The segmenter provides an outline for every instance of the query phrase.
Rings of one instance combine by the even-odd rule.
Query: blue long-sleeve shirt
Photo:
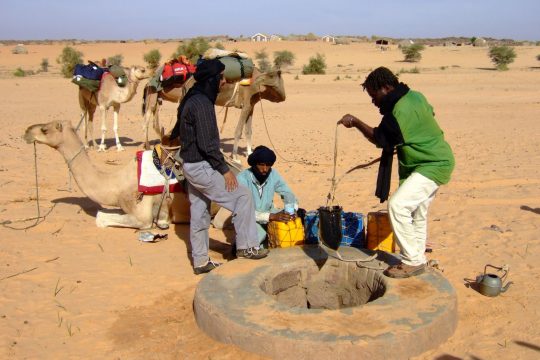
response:
[[[298,207],[297,200],[294,194],[276,169],[272,168],[271,172],[265,182],[261,185],[257,180],[250,169],[246,169],[240,172],[237,176],[238,182],[244,185],[251,191],[256,214],[256,219],[258,223],[268,223],[270,214],[279,212],[281,209],[275,208],[273,201],[275,193],[278,193],[281,197],[285,204],[292,204],[296,210]]]

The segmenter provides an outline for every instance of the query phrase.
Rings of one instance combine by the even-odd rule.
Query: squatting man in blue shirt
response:
[[[257,225],[257,230],[259,243],[264,247],[268,247],[267,236],[267,227],[269,222],[274,221],[287,222],[294,219],[298,205],[297,199],[277,170],[272,168],[276,160],[276,154],[270,149],[262,145],[255,148],[253,152],[248,158],[248,164],[250,168],[244,170],[237,175],[238,182],[248,188],[252,195]],[[274,197],[275,193],[280,195],[284,203],[284,210],[274,207]]]

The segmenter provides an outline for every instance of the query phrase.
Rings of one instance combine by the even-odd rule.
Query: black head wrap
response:
[[[202,60],[197,66],[196,72],[193,75],[196,81],[182,100],[179,106],[177,114],[177,121],[171,133],[170,139],[176,139],[179,135],[180,119],[184,106],[188,99],[197,94],[204,94],[214,105],[218,94],[221,77],[221,73],[225,70],[225,65],[217,59]]]
[[[260,184],[263,184],[271,173],[272,169],[269,169],[268,173],[264,174],[260,173],[256,165],[263,163],[268,165],[273,166],[276,160],[276,156],[274,152],[270,149],[263,145],[255,147],[253,153],[248,156],[248,163],[251,167],[250,170],[254,175]]]
[[[261,145],[255,148],[252,154],[248,155],[248,164],[253,167],[261,163],[267,164],[271,166],[275,163],[276,159],[275,153],[270,149],[265,146]]]

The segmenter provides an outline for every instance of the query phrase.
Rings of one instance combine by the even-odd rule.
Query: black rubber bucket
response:
[[[321,207],[318,209],[319,219],[319,237],[321,242],[327,247],[334,250],[338,249],[341,243],[342,239],[342,218],[341,220],[342,207],[338,206],[333,206],[331,207]]]

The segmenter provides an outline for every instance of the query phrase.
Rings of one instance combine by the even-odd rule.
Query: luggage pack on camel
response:
[[[90,60],[87,65],[83,64],[76,64],[74,69],[72,82],[77,85],[85,88],[92,92],[96,92],[99,88],[101,80],[104,74],[109,74],[113,76],[120,87],[124,87],[127,83],[127,75],[123,67],[116,65],[112,65],[108,67],[102,67]]]

